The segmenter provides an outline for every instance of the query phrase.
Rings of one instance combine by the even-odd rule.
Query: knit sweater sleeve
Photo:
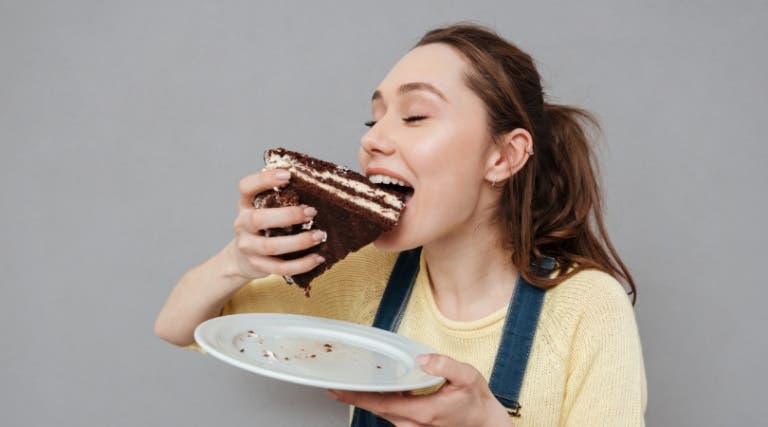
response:
[[[572,337],[562,415],[560,426],[643,426],[647,395],[645,375],[639,335],[632,307],[624,290],[616,280],[602,272],[591,271],[578,274],[578,279],[585,283],[582,304]]]

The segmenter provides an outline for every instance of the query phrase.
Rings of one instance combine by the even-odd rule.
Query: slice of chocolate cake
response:
[[[311,222],[281,229],[265,230],[266,235],[278,235],[293,234],[312,229],[324,230],[327,234],[326,241],[307,250],[284,255],[283,259],[294,259],[314,251],[324,257],[326,261],[308,272],[284,278],[289,283],[294,283],[303,288],[308,297],[311,281],[344,257],[370,243],[386,231],[395,226],[405,205],[403,190],[395,187],[373,184],[366,177],[347,168],[300,153],[278,148],[265,151],[266,169],[288,169],[291,173],[291,180],[287,186],[262,193],[255,197],[254,207],[265,208],[304,204],[316,208],[318,213]]]

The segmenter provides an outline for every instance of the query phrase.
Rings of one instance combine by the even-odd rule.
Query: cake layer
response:
[[[404,205],[402,197],[397,194],[378,187],[371,183],[363,176],[344,167],[315,159],[311,162],[307,162],[306,156],[280,149],[268,150],[265,158],[268,169],[283,168],[292,172],[292,178],[298,178],[318,187],[318,188],[391,220],[396,222]]]

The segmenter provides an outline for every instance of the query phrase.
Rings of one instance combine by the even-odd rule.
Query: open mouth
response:
[[[367,177],[373,183],[380,187],[395,191],[397,193],[405,200],[406,204],[412,198],[414,191],[413,187],[408,183],[386,175],[375,174]]]

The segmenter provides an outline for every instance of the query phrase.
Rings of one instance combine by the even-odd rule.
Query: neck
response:
[[[498,240],[499,230],[488,224],[486,227],[473,227],[470,232],[463,235],[449,236],[426,245],[423,249],[435,301],[442,314],[451,319],[461,321],[469,321],[479,319],[507,306],[512,295],[518,273],[516,267],[512,264],[510,254]]]

